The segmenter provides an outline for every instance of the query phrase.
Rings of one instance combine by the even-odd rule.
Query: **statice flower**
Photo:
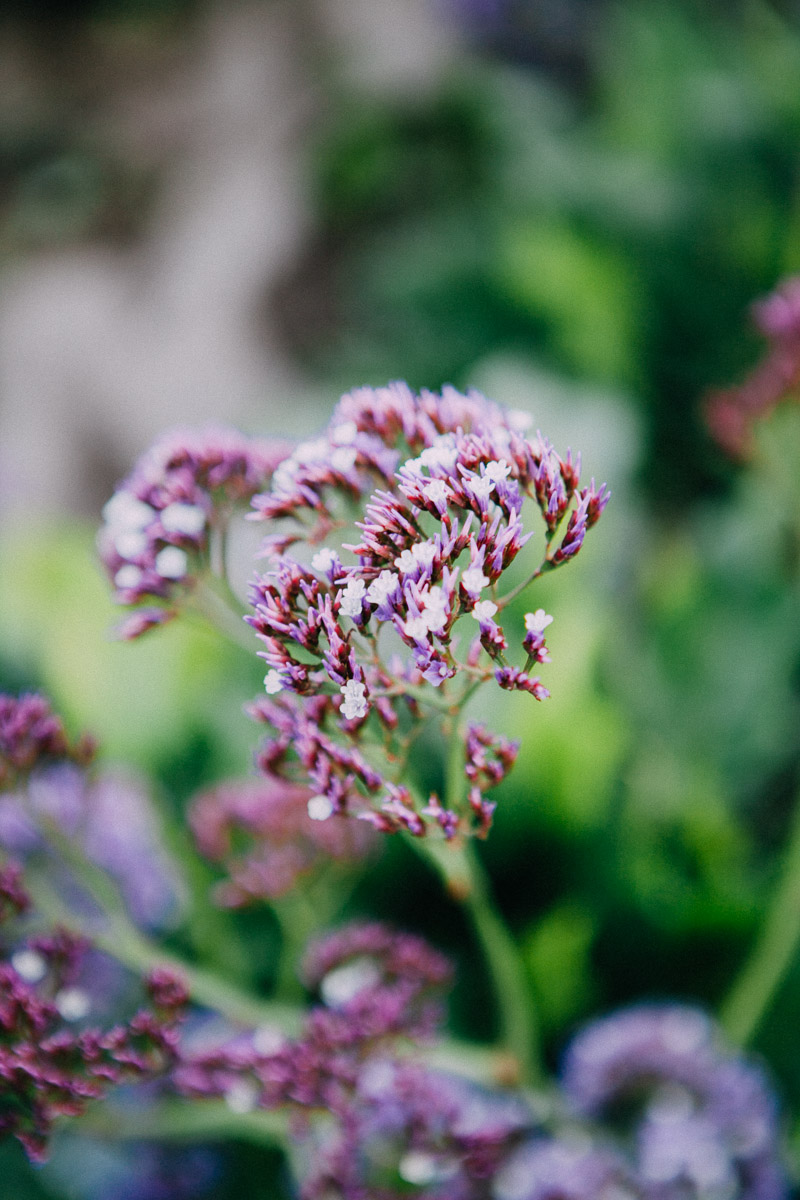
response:
[[[752,316],[754,324],[767,343],[767,350],[761,361],[738,387],[714,392],[706,399],[705,414],[711,434],[724,450],[734,458],[745,459],[752,453],[754,430],[759,419],[765,417],[784,399],[796,392],[800,384],[800,275],[785,279],[770,295],[752,305]]]
[[[493,1200],[639,1200],[642,1193],[630,1167],[621,1155],[583,1131],[573,1130],[556,1137],[538,1136],[527,1141],[509,1157],[495,1178],[492,1194]]]
[[[120,636],[130,640],[173,618],[181,599],[193,589],[199,576],[212,566],[221,571],[225,564],[211,564],[212,539],[216,534],[221,545],[233,512],[247,505],[253,495],[261,491],[288,450],[284,443],[249,438],[229,428],[211,428],[203,430],[177,430],[163,436],[145,453],[103,509],[104,523],[98,535],[98,550],[113,587],[116,602],[136,609],[120,628]]]
[[[72,742],[68,737],[61,718],[55,714],[46,698],[38,694],[25,694],[19,697],[0,692],[0,790],[8,789],[27,778],[37,766],[68,761],[84,766],[92,759],[95,749],[94,744],[86,735]]]
[[[646,1196],[659,1200],[712,1200],[722,1196],[745,1200],[781,1200],[787,1189],[779,1157],[776,1101],[762,1071],[724,1046],[712,1021],[698,1009],[674,1006],[637,1006],[594,1023],[576,1038],[567,1052],[562,1078],[563,1087],[576,1112],[596,1118],[613,1119],[625,1112],[631,1131],[635,1171]]]
[[[454,1076],[425,1068],[420,1064],[375,1057],[361,1074],[344,1121],[313,1147],[313,1169],[308,1173],[302,1193],[304,1200],[322,1200],[326,1197],[348,1200],[402,1200],[413,1195],[433,1200],[482,1200],[490,1195],[491,1179],[533,1119],[522,1099],[489,1092]]]
[[[180,981],[164,970],[153,971],[146,983],[152,1007],[141,1009],[128,1021],[105,1031],[83,1023],[91,1003],[86,993],[73,985],[87,943],[64,930],[22,940],[8,936],[8,919],[31,908],[17,864],[0,869],[0,918],[3,924],[3,940],[0,955],[0,1082],[5,1099],[0,1105],[0,1136],[15,1136],[33,1161],[41,1161],[46,1155],[49,1136],[58,1117],[81,1114],[90,1100],[103,1096],[113,1084],[151,1078],[164,1073],[174,1060],[177,1038],[177,1023],[188,998]]]
[[[541,435],[529,440],[524,415],[505,411],[476,392],[413,393],[405,384],[359,389],[342,398],[325,433],[314,442],[301,444],[275,470],[270,490],[253,498],[254,518],[281,522],[280,531],[269,533],[263,546],[270,565],[253,586],[251,623],[263,644],[268,702],[256,704],[255,713],[276,732],[261,757],[289,780],[313,771],[312,786],[329,800],[332,813],[350,812],[388,833],[403,829],[419,837],[434,828],[448,838],[464,833],[486,834],[490,813],[470,796],[458,809],[445,809],[436,795],[420,801],[389,771],[364,763],[359,748],[368,727],[383,740],[387,763],[402,760],[409,722],[418,721],[426,693],[448,699],[455,712],[473,686],[487,681],[543,699],[550,694],[529,666],[548,661],[541,628],[526,634],[527,662],[509,663],[509,632],[501,625],[502,610],[518,586],[501,595],[500,585],[534,534],[529,513],[538,509],[543,549],[526,570],[530,580],[573,559],[610,498],[605,487],[580,487],[578,460],[560,457]],[[321,738],[309,737],[308,713],[321,732]],[[459,652],[464,633],[469,639],[465,655]],[[343,760],[353,753],[358,770]]]
[[[0,847],[20,858],[45,851],[49,828],[68,837],[92,861],[113,876],[135,921],[151,928],[167,923],[179,905],[179,888],[173,865],[161,844],[160,831],[150,797],[140,781],[115,771],[86,771],[95,750],[94,741],[85,735],[73,742],[68,739],[62,723],[45,698],[35,694],[17,698],[0,694]],[[55,865],[54,880],[70,889],[75,884],[62,864]]]
[[[240,906],[258,899],[273,900],[289,892],[299,880],[330,862],[353,863],[367,856],[375,839],[366,824],[328,818],[333,814],[327,797],[268,774],[260,778],[228,781],[195,796],[189,808],[189,822],[199,851],[210,860],[224,864],[228,878],[216,888],[216,898],[224,906]]]

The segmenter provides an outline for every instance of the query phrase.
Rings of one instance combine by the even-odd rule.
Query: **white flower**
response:
[[[458,455],[453,434],[444,434],[437,438],[431,446],[422,451],[419,461],[426,467],[440,467],[447,471],[452,470],[455,465]]]
[[[78,987],[69,987],[63,989],[56,994],[54,1002],[59,1013],[65,1021],[79,1021],[87,1016],[91,1008],[90,998],[86,992]]]
[[[462,575],[461,580],[463,586],[470,596],[477,596],[483,588],[490,584],[490,579],[483,572],[480,566],[476,565],[468,568],[464,570]]]
[[[267,694],[273,695],[283,690],[283,682],[279,672],[275,669],[270,669],[264,679],[264,683]]]
[[[114,494],[103,508],[102,513],[104,519],[107,524],[119,530],[138,530],[146,528],[152,521],[156,514],[151,506],[133,496],[130,492],[123,490]]]
[[[224,1093],[224,1099],[229,1109],[236,1114],[243,1114],[253,1111],[256,1107],[259,1095],[259,1088],[252,1080],[241,1078],[232,1083]]]
[[[154,565],[157,573],[163,578],[176,580],[184,577],[188,567],[188,557],[185,551],[176,546],[166,546],[156,556]]]
[[[320,550],[312,557],[311,564],[314,569],[321,572],[327,572],[331,570],[337,561],[337,555],[329,548],[325,547]]]
[[[367,956],[359,956],[331,970],[325,975],[320,984],[320,994],[323,1001],[330,1008],[338,1009],[345,1006],[366,988],[374,988],[381,980],[381,973],[375,961]]]
[[[10,961],[13,968],[19,976],[27,982],[34,983],[41,981],[47,972],[47,964],[45,958],[39,953],[30,949],[21,949],[12,954]]]
[[[417,617],[410,618],[404,623],[403,628],[406,635],[416,641],[420,641],[425,640],[430,629],[424,616],[421,615]]]
[[[427,629],[433,632],[440,632],[444,629],[449,615],[447,597],[442,587],[432,587],[423,595],[423,604],[422,619]]]
[[[341,447],[333,451],[330,457],[330,463],[334,470],[344,474],[352,470],[356,462],[357,456],[356,450],[350,447]]]
[[[391,570],[383,570],[369,586],[366,595],[369,601],[379,606],[387,599],[396,593],[400,585],[399,577]]]
[[[408,550],[404,550],[399,556],[396,561],[397,569],[403,574],[407,574],[417,569],[418,563],[413,554]]]
[[[200,534],[206,525],[206,514],[203,508],[197,505],[179,502],[175,502],[164,508],[160,514],[160,520],[163,528],[169,532],[193,536]]]
[[[445,482],[439,479],[435,479],[424,486],[422,490],[427,499],[437,505],[442,502],[446,502],[450,496],[450,490]]]
[[[436,557],[437,551],[434,542],[430,541],[426,541],[413,544],[411,548],[411,553],[418,563],[424,567],[430,567],[433,563]]]
[[[540,608],[533,613],[527,612],[524,617],[526,631],[530,633],[541,634],[548,625],[552,623],[553,617],[546,613],[544,609]]]
[[[341,601],[341,612],[352,618],[360,617],[362,611],[363,600],[366,592],[366,586],[362,578],[354,578],[349,580],[340,593]]]
[[[487,464],[485,468],[484,477],[489,477],[495,484],[507,478],[510,474],[512,469],[509,463],[501,459],[502,460],[493,461]]]
[[[470,614],[477,620],[482,623],[489,620],[494,617],[498,610],[498,606],[491,601],[486,600],[475,604]]]
[[[365,685],[360,681],[350,680],[345,684],[341,686],[340,690],[344,698],[341,708],[342,715],[349,720],[362,718],[367,714],[368,704],[365,694]]]
[[[330,454],[330,445],[327,439],[319,438],[314,440],[301,443],[297,446],[292,456],[296,464],[307,465],[326,461]]]
[[[338,424],[332,428],[329,435],[331,443],[338,446],[349,445],[354,440],[358,433],[358,429],[357,425],[354,421],[350,420]]]
[[[138,586],[142,580],[143,574],[142,570],[138,567],[129,563],[120,568],[116,573],[114,577],[114,583],[117,588],[122,589],[134,588]]]
[[[480,476],[474,475],[465,478],[465,485],[474,496],[478,499],[488,499],[495,488],[495,481],[487,474]]]
[[[512,429],[518,432],[523,432],[532,425],[533,418],[531,414],[521,410],[512,410],[506,413],[507,420]]]
[[[123,530],[114,537],[114,548],[121,558],[126,559],[136,558],[146,550],[148,545],[148,538],[144,532],[136,530]]]
[[[334,806],[328,797],[322,794],[318,794],[313,796],[308,800],[307,807],[308,816],[315,821],[325,821],[334,813]]]

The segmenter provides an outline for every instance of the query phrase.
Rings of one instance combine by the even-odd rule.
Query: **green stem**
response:
[[[720,1015],[721,1023],[731,1038],[742,1045],[748,1043],[755,1035],[782,983],[800,944],[800,795],[798,795],[793,820],[780,874],[758,937],[750,955],[723,1004]]]
[[[250,1026],[271,1025],[290,1035],[300,1027],[301,1013],[293,1007],[257,998],[214,974],[187,962],[163,949],[142,934],[130,921],[117,901],[113,884],[100,870],[82,859],[78,879],[102,910],[104,925],[98,929],[92,921],[84,928],[81,919],[66,906],[41,873],[30,871],[26,876],[26,884],[39,911],[50,920],[84,933],[91,942],[133,971],[145,973],[161,967],[171,970],[182,978],[195,1001],[220,1013],[235,1023]],[[75,866],[74,853],[69,864]]]
[[[243,620],[243,614],[229,586],[207,577],[199,580],[187,601],[187,608],[194,611],[232,642],[252,655],[256,653],[257,643],[252,632]]]
[[[223,1101],[188,1101],[170,1100],[136,1111],[128,1107],[121,1111],[111,1104],[93,1107],[80,1121],[81,1132],[100,1139],[129,1140],[185,1141],[215,1139],[221,1136],[246,1140],[261,1145],[285,1145],[288,1140],[288,1118],[286,1114],[261,1110],[242,1113],[235,1112]]]

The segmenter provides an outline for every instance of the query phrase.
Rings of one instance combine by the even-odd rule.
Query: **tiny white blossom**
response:
[[[253,1048],[258,1054],[265,1055],[275,1054],[286,1045],[286,1037],[280,1030],[268,1025],[256,1027],[252,1040]]]
[[[459,1168],[458,1161],[453,1157],[446,1158],[419,1150],[409,1150],[402,1157],[397,1168],[399,1176],[406,1182],[416,1187],[426,1187],[444,1182],[457,1176]]]
[[[444,481],[436,478],[422,488],[423,492],[427,499],[437,505],[442,502],[446,502],[450,497],[450,490]]]
[[[448,611],[447,597],[442,587],[431,587],[424,596],[422,618],[428,630],[432,632],[441,632],[447,623]]]
[[[159,515],[162,526],[166,531],[191,536],[195,536],[202,532],[206,524],[206,514],[203,508],[198,505],[176,502],[164,508]]]
[[[407,636],[417,641],[421,641],[425,639],[429,631],[429,627],[424,615],[416,617],[410,618],[403,624],[403,630]]]
[[[368,704],[365,694],[365,685],[360,681],[350,680],[345,684],[341,686],[340,690],[344,698],[341,708],[341,712],[346,719],[361,719],[367,714]]]
[[[55,1006],[63,1019],[70,1022],[83,1020],[88,1014],[91,1008],[90,998],[84,990],[77,987],[67,987],[57,993],[54,999]]]
[[[435,544],[431,541],[415,543],[411,548],[411,553],[418,563],[425,567],[430,567],[433,563],[436,557],[437,552]]]
[[[368,601],[380,606],[386,599],[395,594],[400,586],[399,578],[393,571],[383,570],[369,586],[366,594]]]
[[[166,546],[156,556],[154,565],[156,572],[164,578],[177,580],[185,576],[188,566],[188,557],[185,551],[176,546]]]
[[[251,1080],[241,1078],[231,1084],[224,1094],[225,1102],[230,1110],[237,1114],[243,1114],[253,1111],[257,1105],[259,1093],[258,1086]]]
[[[488,499],[495,488],[495,481],[487,474],[481,476],[473,475],[465,479],[465,485],[474,496],[478,499]]]
[[[322,794],[318,794],[311,797],[307,804],[307,811],[310,818],[315,821],[325,821],[334,813],[334,806],[328,797]]]
[[[103,518],[107,524],[121,530],[138,530],[146,528],[157,515],[151,506],[133,496],[130,492],[123,490],[115,493],[102,509]]]
[[[114,577],[114,583],[117,588],[123,589],[134,588],[139,585],[143,577],[143,573],[141,569],[133,564],[127,563],[118,570]]]
[[[325,547],[320,550],[312,557],[311,564],[314,569],[321,572],[329,572],[337,561],[337,555],[329,548]]]
[[[470,615],[480,622],[487,621],[494,617],[498,610],[498,606],[491,601],[487,600],[476,603],[471,611]]]
[[[306,465],[326,461],[330,454],[330,445],[326,438],[319,438],[314,440],[301,443],[295,448],[292,457],[297,464]]]
[[[544,609],[540,608],[533,613],[529,612],[525,614],[524,618],[526,631],[530,633],[542,633],[544,629],[552,623],[553,619],[552,615],[547,614]]]
[[[501,459],[502,460],[492,461],[486,465],[485,470],[484,477],[489,477],[496,483],[507,478],[510,474],[512,469],[509,463]]]
[[[532,426],[533,419],[532,415],[522,410],[511,410],[506,414],[509,425],[517,432],[523,432]]]
[[[354,578],[349,580],[341,592],[341,612],[350,617],[355,618],[361,615],[363,601],[366,591],[366,586],[363,580],[359,578]]]
[[[418,565],[418,561],[409,550],[405,550],[397,557],[396,564],[401,574],[407,574],[417,569]]]
[[[283,690],[283,682],[279,672],[275,669],[270,669],[264,679],[264,683],[267,694],[273,695]]]
[[[357,453],[355,449],[351,447],[341,447],[333,451],[330,457],[330,465],[338,472],[345,474],[351,470],[355,465],[357,457]]]
[[[463,571],[461,579],[462,584],[466,591],[472,596],[478,595],[482,589],[490,584],[490,578],[484,574],[480,566],[476,565],[468,568]]]
[[[123,530],[114,537],[114,548],[122,559],[135,559],[146,550],[148,545],[148,538],[144,532],[136,530]]]
[[[340,446],[345,445],[349,445],[356,438],[358,431],[357,424],[352,420],[339,423],[330,430],[330,440],[332,444]]]
[[[381,972],[374,960],[366,956],[360,956],[333,969],[326,974],[320,984],[320,994],[323,1001],[328,1007],[336,1009],[344,1007],[360,993],[367,988],[372,988],[381,982]]]
[[[440,435],[431,446],[422,451],[420,458],[421,463],[429,468],[436,466],[448,471],[454,468],[458,455],[455,444],[455,440],[452,434]]]
[[[22,979],[29,983],[36,983],[43,979],[47,971],[47,964],[45,958],[39,953],[31,949],[21,949],[12,954],[10,961],[13,968]]]

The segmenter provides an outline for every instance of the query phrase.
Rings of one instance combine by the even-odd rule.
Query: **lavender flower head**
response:
[[[359,861],[368,854],[374,842],[374,835],[365,825],[341,820],[319,820],[320,799],[309,789],[268,775],[260,778],[229,781],[204,792],[194,798],[189,809],[189,823],[199,850],[207,859],[225,864],[228,878],[216,888],[217,901],[226,906],[241,906],[259,899],[271,900],[288,893],[300,879],[332,860],[344,863]],[[233,850],[243,842],[247,845],[245,850]]]
[[[566,1055],[561,1085],[576,1111],[585,1116],[612,1118],[621,1113],[633,1114],[634,1166],[645,1195],[653,1200],[709,1200],[722,1196],[745,1200],[780,1200],[787,1192],[779,1157],[776,1101],[762,1071],[723,1046],[712,1020],[699,1010],[677,1006],[642,1006],[626,1010],[594,1023],[574,1040]]]
[[[68,761],[85,766],[94,755],[95,747],[91,739],[85,736],[72,743],[68,737],[61,719],[55,714],[46,698],[37,694],[26,694],[18,697],[0,692],[0,790],[8,789],[27,778],[37,766]]]
[[[270,490],[253,498],[254,518],[282,522],[281,531],[268,534],[263,548],[271,566],[253,586],[251,623],[264,646],[266,698],[255,705],[255,715],[274,731],[260,757],[264,768],[290,779],[309,780],[330,814],[350,812],[385,832],[404,829],[418,837],[433,829],[448,838],[471,832],[486,835],[493,809],[483,798],[485,779],[475,779],[459,809],[445,808],[437,795],[418,803],[408,788],[374,766],[361,753],[362,732],[369,727],[384,743],[388,762],[404,759],[409,722],[419,721],[427,694],[457,710],[473,686],[488,681],[544,699],[549,693],[530,667],[549,660],[543,632],[552,618],[541,609],[528,615],[520,665],[509,662],[509,634],[499,617],[517,587],[502,596],[500,583],[532,536],[527,509],[538,509],[543,535],[542,557],[529,564],[528,581],[573,559],[609,500],[606,488],[580,487],[578,461],[559,457],[544,437],[526,438],[524,414],[506,412],[476,392],[413,393],[402,383],[379,389],[360,389],[342,398],[324,435],[298,447],[275,470]],[[514,749],[499,738],[491,752],[495,762],[510,765]]]
[[[136,609],[120,629],[120,636],[129,640],[172,618],[182,597],[191,591],[201,573],[209,568],[214,537],[222,541],[234,510],[246,506],[253,495],[264,488],[289,447],[282,443],[249,438],[227,427],[201,430],[179,430],[166,434],[146,452],[103,509],[104,523],[97,538],[100,556],[114,588],[116,602]]]

